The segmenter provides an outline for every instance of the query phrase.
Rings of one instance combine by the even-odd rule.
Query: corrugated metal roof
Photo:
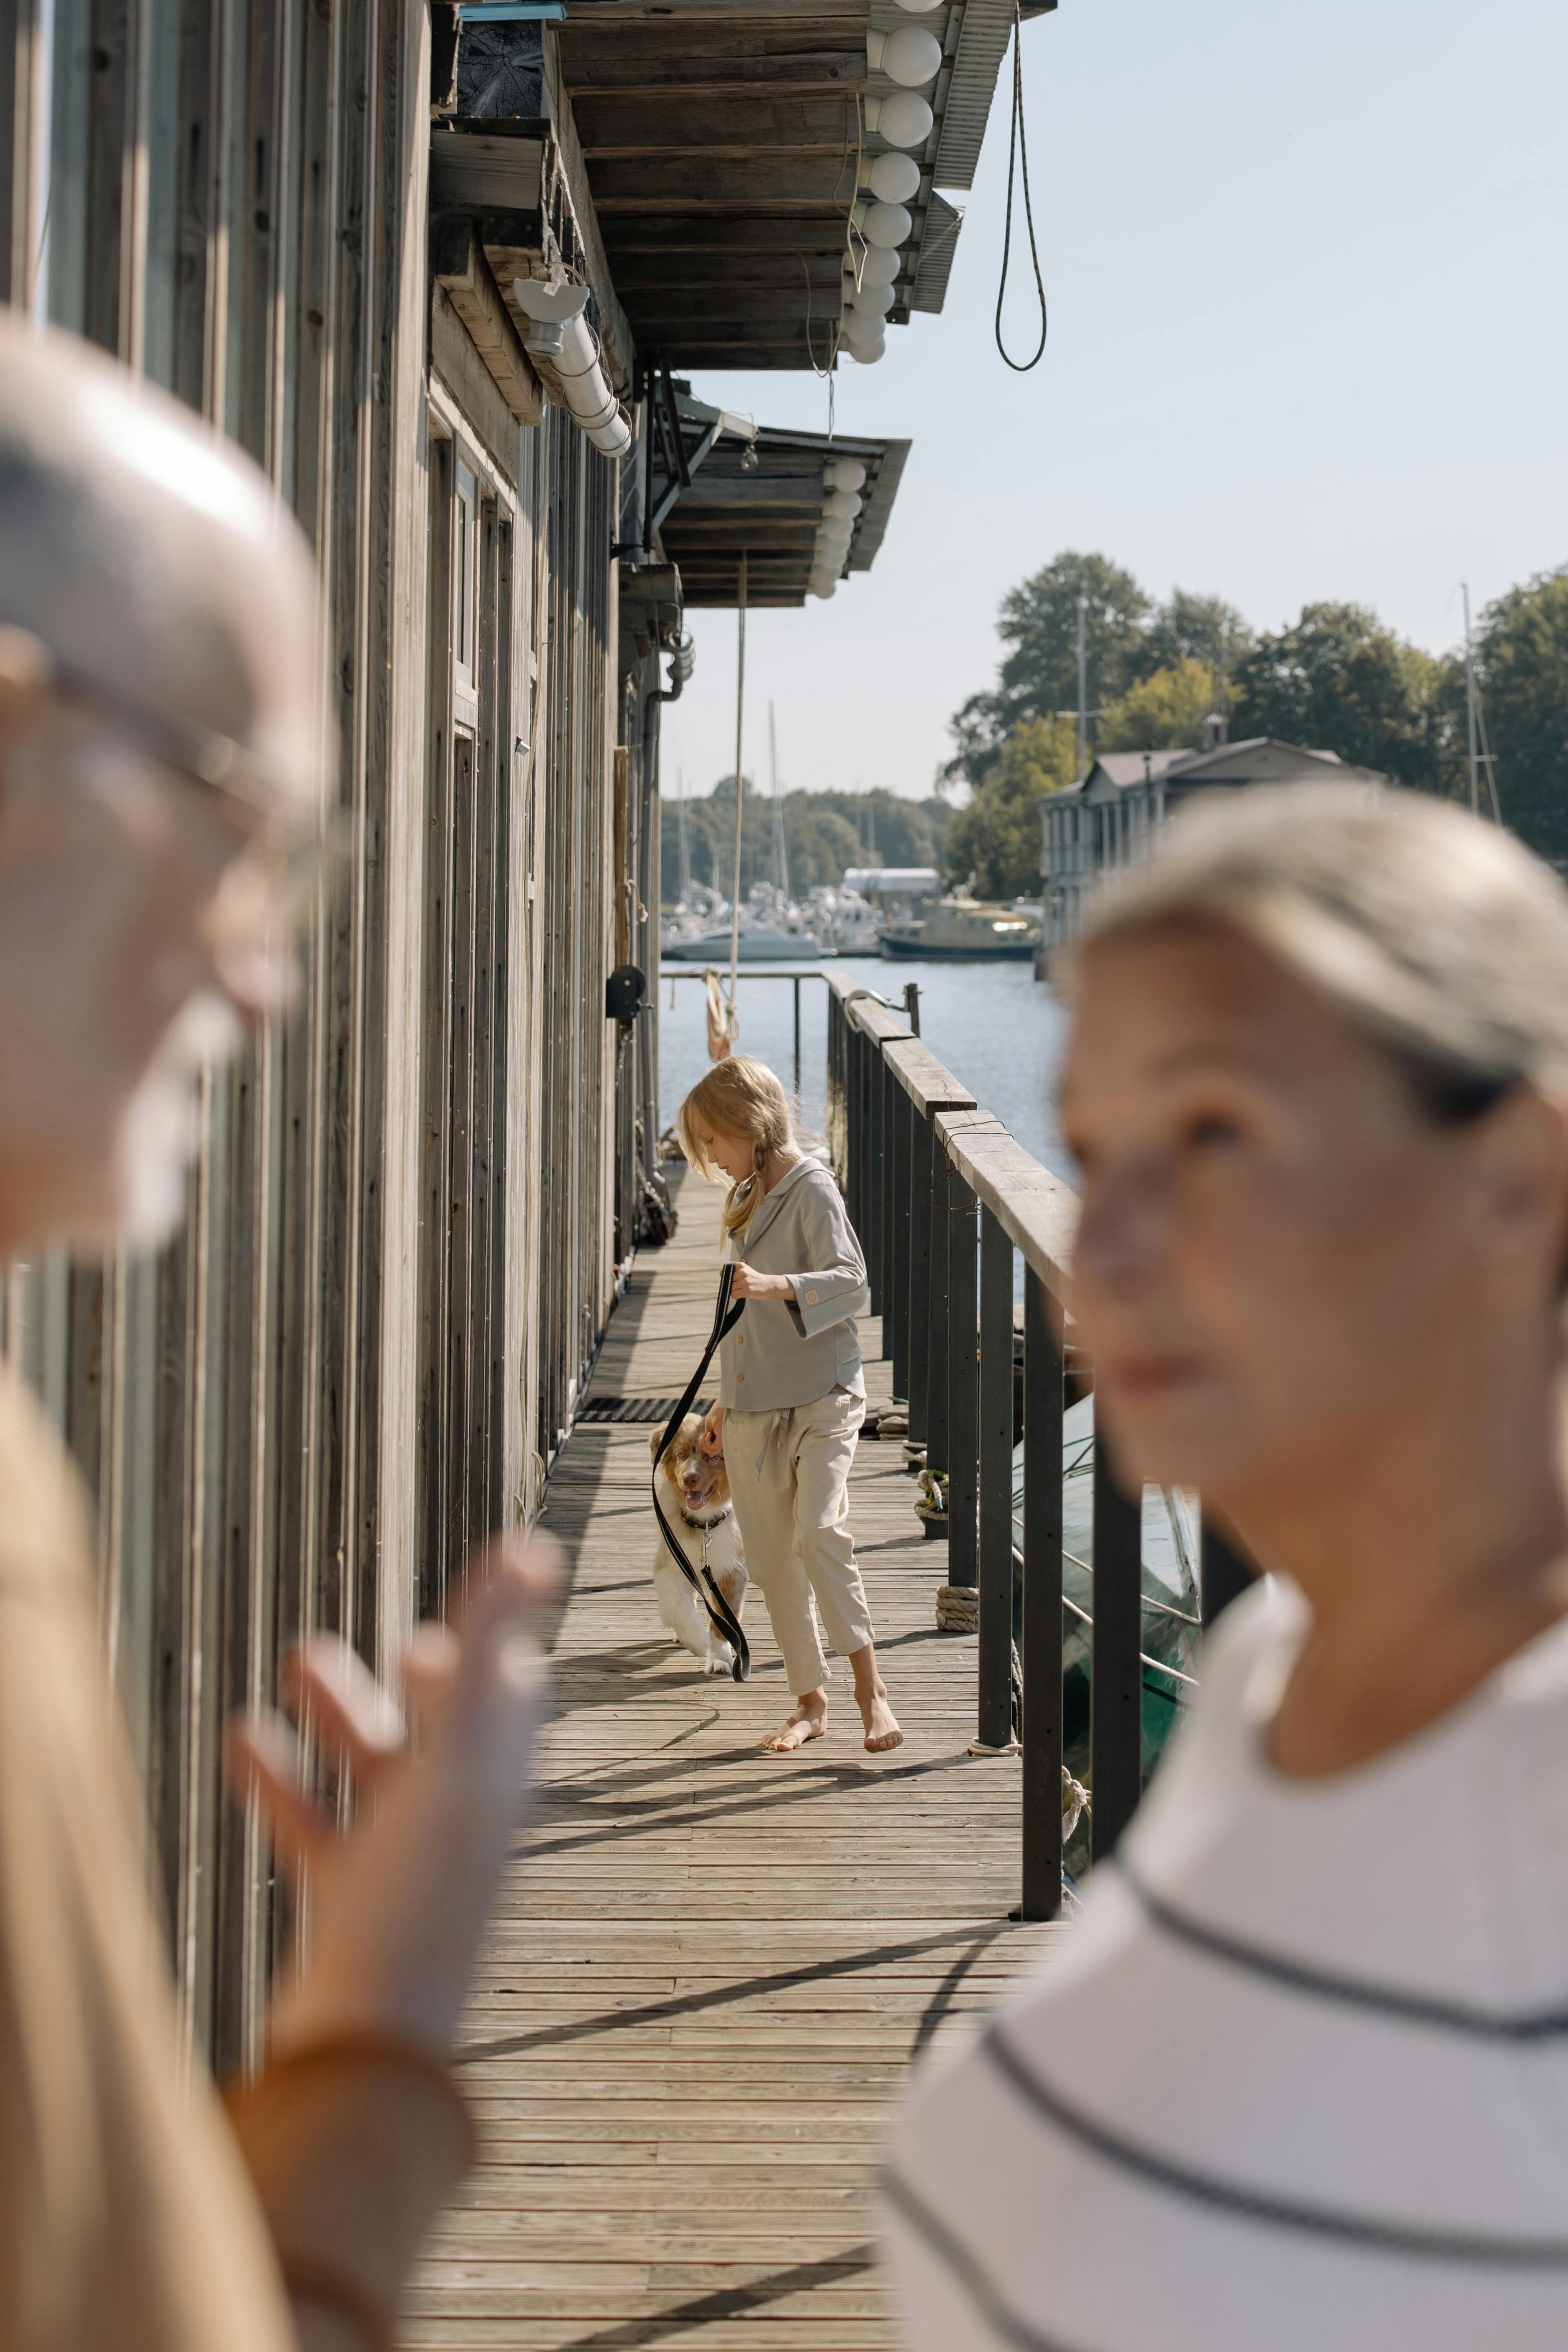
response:
[[[911,444],[907,440],[892,440],[884,444],[854,536],[847,569],[853,572],[868,571],[880,548]]]
[[[972,188],[998,76],[1015,22],[1014,0],[963,0],[958,34],[956,47],[950,37],[946,45],[952,62],[941,118],[934,175],[937,185],[963,190]]]
[[[908,306],[913,311],[938,313],[943,307],[963,212],[933,191],[926,205],[913,290]]]

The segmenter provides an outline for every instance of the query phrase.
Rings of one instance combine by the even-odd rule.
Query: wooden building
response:
[[[1229,742],[1221,719],[1208,721],[1208,740],[1196,749],[1168,748],[1099,754],[1083,778],[1041,800],[1043,932],[1039,966],[1042,977],[1049,949],[1078,936],[1085,905],[1100,877],[1142,862],[1169,815],[1194,794],[1268,784],[1354,783],[1374,793],[1388,782],[1381,772],[1346,764],[1331,752],[1303,749],[1264,738]]]
[[[658,1181],[655,1013],[611,1018],[606,982],[657,958],[658,715],[690,668],[685,604],[801,602],[826,497],[824,459],[851,448],[868,478],[844,568],[864,568],[885,531],[904,446],[768,431],[704,406],[676,368],[830,366],[870,163],[875,34],[909,21],[886,0],[0,0],[0,291],[14,305],[102,346],[203,413],[266,468],[319,552],[323,708],[353,856],[313,911],[298,1009],[204,1087],[204,1142],[184,1234],[157,1258],[16,1265],[4,1276],[0,1346],[37,1380],[98,1498],[105,1642],[140,1750],[188,2030],[225,2066],[254,2055],[266,1980],[288,1927],[254,1829],[220,1790],[219,1729],[229,1710],[268,1696],[279,1651],[302,1627],[335,1625],[384,1664],[417,1613],[437,1608],[476,1538],[534,1515]],[[967,185],[1013,13],[1001,0],[943,0],[918,20],[942,46],[891,318],[940,307],[959,215],[938,188]],[[604,401],[590,430],[552,304],[579,288]]]

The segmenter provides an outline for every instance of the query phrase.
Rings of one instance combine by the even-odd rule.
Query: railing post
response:
[[[1097,1412],[1093,1482],[1093,1625],[1091,1653],[1091,1706],[1092,1853],[1097,1862],[1110,1853],[1136,1808],[1142,1786],[1142,1496],[1129,1496],[1119,1483],[1104,1428]]]
[[[930,1131],[929,1277],[926,1322],[928,1391],[926,1415],[927,1470],[945,1476],[950,1460],[948,1402],[949,1373],[949,1191],[950,1165],[942,1141],[933,1126]]]
[[[928,1437],[931,1353],[928,1303],[931,1281],[931,1195],[933,1133],[930,1115],[917,1108],[911,1099],[910,1174],[909,1422],[910,1444],[925,1444]]]
[[[1036,1270],[1025,1265],[1024,1529],[1022,1576],[1022,1648],[1024,1676],[1022,1738],[1022,1916],[1026,1920],[1054,1919],[1060,1909],[1062,1858],[1063,1677],[1063,1524],[1062,1439],[1064,1370],[1060,1310]]]
[[[993,1213],[982,1204],[980,1215],[979,1402],[979,1608],[977,1747],[994,1752],[1012,1745],[1012,1666],[1014,1605],[1013,1486],[1014,1373],[1013,1352],[1013,1247],[1011,1239]]]
[[[978,1319],[975,1196],[966,1181],[949,1169],[948,1474],[948,1583],[952,1589],[973,1590],[978,1584],[977,1506],[978,1502]]]
[[[912,1103],[895,1070],[889,1066],[891,1093],[890,1157],[892,1176],[889,1245],[891,1257],[892,1389],[894,1398],[907,1402],[910,1392],[910,1265]]]
[[[795,1104],[798,1112],[801,1098],[802,1084],[802,1029],[801,981],[797,973],[793,982],[794,1013],[794,1088]]]
[[[1255,1581],[1258,1570],[1236,1544],[1227,1539],[1205,1512],[1201,1530],[1199,1589],[1201,1619],[1205,1629],[1212,1625],[1226,1608]]]
[[[867,1223],[860,1234],[868,1264],[872,1311],[884,1318],[882,1352],[886,1352],[885,1228],[883,1215],[885,1138],[885,1109],[883,1057],[880,1041],[868,1034],[866,1041],[868,1146],[866,1192]]]
[[[882,1356],[890,1360],[895,1357],[900,1310],[899,1294],[900,1256],[897,1243],[896,1137],[897,1104],[902,1090],[888,1055],[886,1040],[879,1050],[879,1076],[882,1098],[882,1181],[880,1204],[882,1276]]]

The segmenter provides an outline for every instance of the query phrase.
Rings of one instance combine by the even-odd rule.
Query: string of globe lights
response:
[[[858,190],[851,217],[851,254],[847,259],[844,306],[837,347],[862,365],[875,364],[885,353],[888,313],[893,309],[901,262],[900,250],[915,226],[909,203],[918,193],[922,173],[913,151],[925,147],[934,122],[933,110],[921,91],[934,84],[943,56],[941,41],[922,26],[908,25],[889,34],[873,30],[868,34],[868,64],[897,85],[890,96],[865,100],[865,129],[889,149],[871,161],[865,194]],[[814,546],[809,593],[830,598],[843,570],[861,509],[868,468],[857,458],[831,459],[824,468],[825,501]],[[927,14],[942,0],[897,0],[910,15]]]

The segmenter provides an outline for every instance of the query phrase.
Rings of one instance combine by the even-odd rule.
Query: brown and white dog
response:
[[[703,1417],[694,1413],[686,1416],[657,1471],[660,1503],[670,1528],[700,1578],[704,1561],[737,1621],[742,1617],[748,1579],[723,1457],[705,1455],[700,1449]],[[705,1675],[729,1674],[734,1663],[733,1646],[715,1632],[704,1609],[660,1538],[652,1568],[658,1616],[679,1642],[701,1661]],[[650,1451],[657,1454],[661,1431],[651,1437]]]

